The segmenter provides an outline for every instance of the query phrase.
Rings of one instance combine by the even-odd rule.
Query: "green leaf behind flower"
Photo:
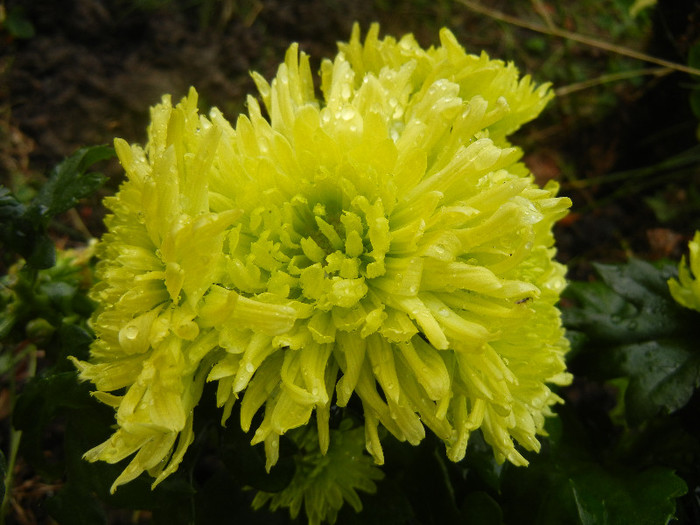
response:
[[[59,164],[53,169],[48,180],[31,203],[25,205],[19,202],[6,187],[0,187],[0,243],[10,252],[16,253],[24,258],[29,266],[37,269],[50,268],[55,262],[55,250],[53,242],[46,233],[46,228],[53,217],[68,210],[76,205],[79,200],[91,194],[101,186],[106,179],[101,173],[87,171],[91,166],[98,162],[115,157],[113,148],[106,146],[83,147]]]
[[[682,496],[687,490],[685,483],[670,470],[658,467],[638,472],[627,470],[607,471],[596,465],[586,465],[569,477],[569,485],[575,500],[581,525],[610,525],[624,523],[634,523],[640,525],[653,525],[667,523],[675,514],[675,498]]]
[[[576,340],[580,356],[573,358],[572,365],[576,372],[602,379],[629,377],[629,383],[624,395],[625,417],[629,424],[638,425],[661,413],[672,413],[686,404],[700,383],[700,352],[697,347],[697,324],[700,319],[697,313],[679,306],[671,297],[666,282],[675,272],[675,266],[668,264],[658,267],[636,259],[624,265],[594,265],[601,281],[590,283],[572,283],[564,295],[578,304],[574,307],[563,309],[563,320],[568,329],[579,333],[571,339]]]
[[[687,492],[686,484],[672,469],[660,466],[644,467],[638,463],[634,466],[626,465],[622,458],[610,452],[605,459],[600,457],[601,449],[570,407],[561,410],[561,420],[550,420],[547,427],[552,437],[540,455],[529,455],[530,465],[526,470],[507,466],[504,471],[501,503],[508,523],[517,517],[520,524],[554,525],[563,523],[581,525],[612,525],[632,523],[646,525],[665,525],[676,513],[676,500]]]
[[[42,188],[30,206],[30,213],[37,215],[46,221],[53,216],[66,211],[75,206],[79,200],[91,194],[105,182],[106,178],[100,173],[86,171],[95,163],[115,157],[114,149],[108,146],[97,146],[82,148],[59,164],[53,169],[47,182]]]

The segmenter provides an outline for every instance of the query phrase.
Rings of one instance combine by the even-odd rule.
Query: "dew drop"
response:
[[[355,110],[351,107],[347,107],[342,111],[341,116],[343,120],[348,121],[354,118],[356,114]]]
[[[247,372],[252,374],[255,370],[255,368],[253,364],[251,363],[247,363],[245,367]]]
[[[139,334],[139,330],[137,326],[133,325],[129,325],[124,328],[124,336],[128,339],[133,340],[137,338]]]
[[[341,91],[341,97],[345,100],[349,100],[349,99],[351,95],[351,90],[350,85],[346,84],[342,86]]]
[[[319,392],[318,388],[313,388],[311,392],[313,396],[317,396]]]
[[[449,314],[449,310],[446,308],[440,308],[438,312],[440,316],[445,317],[447,317]]]
[[[410,292],[408,293],[414,294],[417,292],[417,288],[414,284],[413,286],[410,286],[408,290]],[[412,312],[414,313],[414,314],[418,312],[416,311]]]

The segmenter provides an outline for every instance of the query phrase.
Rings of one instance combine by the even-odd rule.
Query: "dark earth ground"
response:
[[[149,108],[168,92],[177,100],[193,85],[198,89],[203,109],[216,105],[231,119],[244,109],[245,95],[255,91],[248,72],[255,69],[270,79],[290,42],[297,41],[315,63],[336,53],[336,41],[347,39],[354,20],[366,29],[371,21],[380,21],[383,34],[413,33],[422,45],[436,44],[438,28],[446,24],[470,52],[485,49],[494,57],[510,60],[542,82],[549,80],[547,74],[576,64],[590,74],[606,74],[610,57],[600,51],[545,38],[545,51],[530,54],[517,43],[533,37],[533,33],[498,23],[452,1],[329,1],[240,0],[167,2],[155,0],[0,0],[7,12],[19,6],[36,33],[31,38],[17,39],[0,27],[0,181],[19,194],[39,185],[52,166],[81,146],[111,142],[115,136],[143,143]],[[682,169],[653,170],[609,184],[597,179],[609,174],[646,169],[697,146],[696,123],[687,101],[692,80],[677,72],[661,78],[647,77],[558,97],[540,119],[527,126],[515,139],[527,149],[526,161],[540,181],[555,177],[562,182],[562,192],[574,201],[573,213],[557,227],[559,259],[570,264],[570,278],[590,279],[592,261],[621,261],[632,255],[649,260],[679,258],[700,217],[697,196],[692,190],[700,179],[699,163],[688,160]],[[700,2],[678,1],[661,3],[644,38],[622,35],[619,43],[684,64],[691,44],[700,37]],[[58,242],[68,245],[84,243],[87,231],[95,237],[102,232],[100,198],[117,188],[121,174],[116,161],[104,168],[111,179],[99,195],[79,206],[79,216],[67,216],[53,227]],[[571,30],[586,30],[579,18],[568,16],[566,4],[552,1],[548,5],[554,20]],[[525,0],[517,2],[493,2],[490,6],[539,20]],[[664,223],[643,200],[655,196],[668,213]],[[51,486],[34,484],[26,472],[27,489],[51,491]],[[15,523],[34,523],[30,510],[26,516],[15,515]],[[555,83],[555,89],[575,81],[564,74]],[[0,418],[7,424],[7,401],[0,402]],[[599,38],[613,38],[600,30]]]

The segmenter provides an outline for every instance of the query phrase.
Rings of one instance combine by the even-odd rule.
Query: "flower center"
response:
[[[336,188],[323,188],[323,191],[297,193],[293,197],[276,202],[271,199],[251,212],[249,224],[231,232],[230,249],[233,260],[231,275],[234,286],[243,292],[256,293],[266,292],[311,304],[318,309],[328,311],[335,307],[351,308],[368,294],[367,281],[386,274],[385,259],[390,246],[389,224],[380,198],[371,203],[363,194],[348,198],[346,193]]]

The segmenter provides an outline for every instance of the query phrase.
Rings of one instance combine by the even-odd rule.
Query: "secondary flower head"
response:
[[[397,438],[417,445],[428,428],[444,441],[448,456],[456,462],[464,456],[470,432],[480,429],[499,460],[527,463],[514,444],[537,451],[545,417],[559,400],[548,385],[569,382],[563,358],[568,348],[555,304],[565,283],[563,266],[554,261],[552,224],[566,213],[570,200],[556,197],[555,182],[539,188],[506,137],[540,112],[552,95],[547,86],[536,87],[512,65],[466,53],[447,29],[440,31],[440,46],[424,50],[411,37],[378,39],[378,27],[373,25],[362,44],[357,26],[334,60],[321,63],[321,98],[316,96],[308,57],[292,44],[272,83],[253,73],[268,117],[253,96],[248,98],[248,111],[233,126],[214,108],[208,118],[198,114],[195,90],[173,108],[169,96],[153,109],[147,148],[114,142],[128,179],[116,195],[105,202],[112,211],[100,249],[99,282],[91,296],[101,304],[92,320],[97,335],[90,362],[77,362],[82,378],[94,381],[99,399],[115,407],[118,427],[111,439],[87,453],[88,459],[115,462],[137,453],[114,487],[148,470],[159,481],[176,469],[192,439],[193,412],[205,381],[218,381],[217,399],[225,420],[240,397],[240,425],[248,432],[256,413],[263,411],[251,442],[264,443],[269,468],[277,461],[280,436],[315,419],[321,453],[329,450],[329,409],[359,400],[363,412],[366,447],[377,463],[384,462],[378,429],[381,425]]]
[[[679,273],[678,280],[672,278],[668,280],[669,289],[673,299],[684,307],[700,311],[700,281],[697,280],[700,275],[700,230],[689,243],[689,260],[683,257],[679,266]]]

